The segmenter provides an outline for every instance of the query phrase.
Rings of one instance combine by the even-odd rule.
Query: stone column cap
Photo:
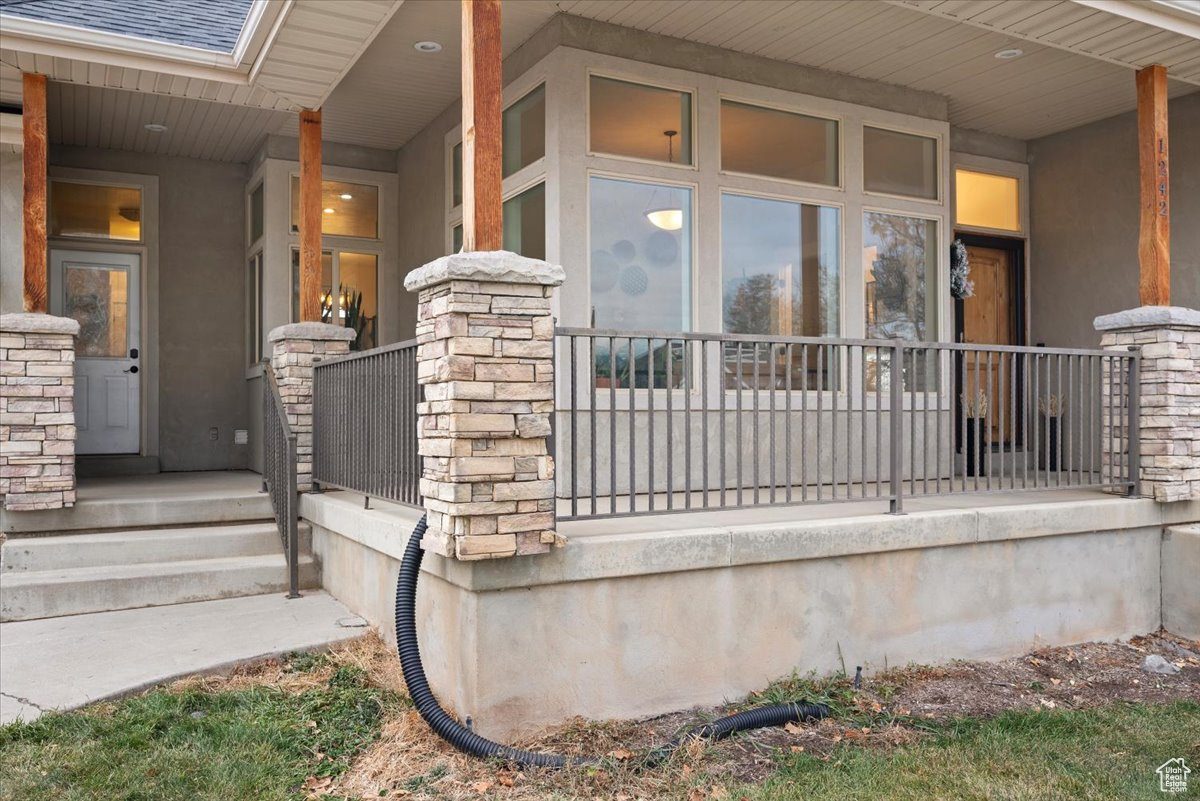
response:
[[[541,260],[524,257],[508,251],[480,251],[453,254],[442,257],[412,271],[406,276],[404,284],[407,291],[416,292],[425,288],[454,280],[556,286],[561,285],[565,278],[565,270],[560,266]]]
[[[1095,317],[1094,326],[1097,331],[1159,327],[1177,327],[1200,328],[1200,310],[1185,307],[1167,306],[1144,306]]]
[[[80,329],[80,325],[78,321],[72,318],[62,317],[41,313],[20,312],[0,315],[0,330],[9,333],[39,333],[77,335]]]
[[[269,342],[275,342],[287,339],[333,341],[351,341],[355,339],[356,333],[353,329],[320,322],[310,321],[286,324],[275,328],[270,331],[268,337]]]

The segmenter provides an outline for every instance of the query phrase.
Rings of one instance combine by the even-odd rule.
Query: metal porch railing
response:
[[[561,328],[557,332],[555,443],[560,519],[684,512],[704,509],[876,500],[900,512],[905,497],[970,492],[1001,492],[1086,487],[1136,492],[1138,355],[1110,351],[869,340]]]
[[[297,438],[289,423],[274,372],[268,364],[263,371],[267,389],[263,394],[262,412],[263,418],[263,462],[262,479],[264,492],[268,493],[283,547],[288,568],[289,584],[289,598],[299,598],[298,510],[297,473]]]
[[[318,361],[314,365],[313,418],[313,481],[322,488],[338,488],[410,506],[422,505],[420,491],[421,461],[417,445],[417,404],[421,402],[422,390],[417,381],[416,340],[409,341]]]

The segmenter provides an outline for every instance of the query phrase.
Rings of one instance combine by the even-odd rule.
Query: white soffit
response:
[[[1017,40],[1036,43],[1132,69],[1158,64],[1164,65],[1173,79],[1200,86],[1200,4],[1129,2],[1122,0],[978,0],[888,0],[895,4],[1011,37]]]
[[[328,140],[387,149],[398,148],[459,98],[461,91],[461,11],[459,3],[422,0],[403,4],[325,102],[323,109],[323,134]],[[555,3],[542,0],[508,1],[501,6],[503,54],[507,56],[556,14]],[[418,41],[436,41],[444,47],[437,53],[421,53],[412,46]]]
[[[951,124],[1023,139],[1037,138],[1136,108],[1136,89],[1129,66],[1018,36],[1013,32],[983,26],[988,14],[1001,15],[1016,30],[1036,16],[1052,31],[1062,27],[1066,43],[1082,38],[1098,50],[1106,31],[1137,23],[1065,0],[917,0],[891,3],[840,0],[712,2],[700,4],[668,0],[562,0],[556,5],[566,13],[760,56],[937,93],[949,98]],[[1124,37],[1103,51],[1111,56],[1171,58],[1183,75],[1200,69],[1200,42],[1156,29],[1144,29],[1140,35],[1124,28]],[[1025,52],[1020,58],[1002,62],[994,53],[1017,45]],[[1172,97],[1195,91],[1195,85],[1174,80],[1169,83]],[[1059,26],[1052,20],[1066,17],[1065,25]],[[976,24],[956,15],[970,15]]]
[[[233,56],[207,55],[215,63],[201,64],[171,53],[187,54],[189,49],[154,43],[155,53],[143,52],[144,41],[108,34],[94,36],[103,46],[89,45],[86,38],[58,40],[12,32],[11,18],[5,17],[5,33],[0,38],[0,63],[15,70],[44,74],[52,81],[142,92],[272,110],[291,111],[319,106],[400,6],[400,0],[279,0],[254,5],[265,9],[247,46],[240,45]],[[21,102],[8,81],[0,85],[0,102]],[[113,43],[119,39],[139,45],[123,51]],[[42,23],[48,28],[70,28]]]

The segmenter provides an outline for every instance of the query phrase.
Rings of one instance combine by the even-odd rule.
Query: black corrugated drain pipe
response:
[[[395,625],[402,670],[410,696],[420,714],[438,735],[463,752],[482,758],[495,758],[524,767],[549,767],[556,768],[597,764],[601,759],[531,752],[500,744],[480,736],[456,721],[442,709],[430,690],[420,658],[415,619],[415,601],[418,578],[423,555],[421,544],[427,524],[423,515],[409,540],[402,560],[396,587]],[[824,718],[830,713],[824,704],[787,703],[748,710],[694,728],[663,745],[649,751],[641,760],[642,766],[653,767],[662,763],[680,746],[691,738],[718,740],[740,731]]]

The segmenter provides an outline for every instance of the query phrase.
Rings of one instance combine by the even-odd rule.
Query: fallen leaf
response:
[[[805,751],[805,746],[798,746],[794,745],[790,747],[790,751],[794,753],[800,753]]]
[[[514,784],[514,778],[512,774],[502,771],[497,774],[496,779],[499,784],[505,787],[512,787]]]
[[[878,713],[882,712],[883,707],[881,703],[877,702],[873,702],[871,705],[872,712]]]
[[[714,785],[711,789],[711,798],[716,799],[726,799],[730,796],[727,790],[723,785]]]
[[[701,788],[693,788],[688,795],[688,801],[703,801],[706,797],[705,791]]]
[[[865,735],[867,735],[871,733],[872,729],[869,727],[863,727],[861,731]]]
[[[843,740],[843,736],[839,734],[836,734],[831,738],[834,743],[837,743]]]
[[[493,785],[493,783],[489,781],[478,781],[473,784],[472,787],[474,791],[480,794],[486,793]]]
[[[1053,700],[1045,699],[1044,698],[1039,700],[1040,705],[1050,709],[1056,708],[1057,704]]]
[[[1062,680],[1057,678],[1051,678],[1050,680],[1053,685],[1060,685],[1062,682]]]
[[[633,752],[622,747],[615,749],[608,754],[616,759],[624,761],[630,759],[634,756]]]
[[[800,726],[793,722],[790,722],[785,724],[784,728],[785,732],[792,734],[799,734],[803,733],[803,729]]]

